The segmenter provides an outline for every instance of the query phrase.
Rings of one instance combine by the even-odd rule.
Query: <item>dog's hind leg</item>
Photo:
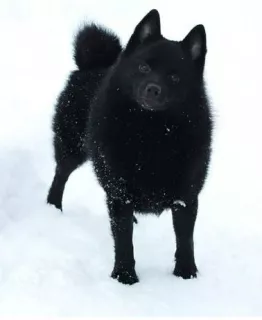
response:
[[[65,185],[69,177],[73,171],[77,168],[84,162],[83,159],[79,159],[75,157],[70,157],[66,159],[57,164],[54,178],[51,187],[50,187],[47,199],[47,203],[54,205],[58,210],[59,208],[62,212],[62,201]]]

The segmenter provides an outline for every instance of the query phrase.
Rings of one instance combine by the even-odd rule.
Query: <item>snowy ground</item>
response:
[[[0,36],[1,40],[0,61],[0,179],[0,315],[58,315],[62,316],[123,315],[157,316],[234,315],[262,315],[262,211],[261,196],[262,130],[261,121],[262,27],[260,16],[259,1],[162,1],[97,1],[79,0],[34,1],[4,0],[0,2]],[[162,16],[163,34],[169,38],[180,39],[196,24],[203,23],[207,29],[208,49],[206,76],[216,118],[216,128],[212,164],[208,181],[200,199],[200,207],[195,236],[196,258],[200,272],[198,279],[185,281],[172,276],[174,245],[174,238],[169,211],[159,217],[139,217],[134,236],[137,266],[140,283],[130,287],[121,285],[109,277],[113,262],[113,250],[103,193],[96,181],[90,165],[86,165],[73,174],[66,188],[63,214],[45,204],[46,194],[53,175],[54,165],[52,156],[50,124],[54,101],[68,73],[74,66],[71,56],[72,36],[80,22],[86,19],[95,19],[116,30],[125,42],[139,19],[153,7],[158,8]]]

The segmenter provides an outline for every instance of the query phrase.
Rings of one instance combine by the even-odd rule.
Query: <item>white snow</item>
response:
[[[257,316],[262,315],[262,219],[261,189],[262,173],[262,125],[261,76],[262,72],[261,19],[258,1],[152,1],[115,1],[61,0],[53,1],[7,0],[0,2],[0,106],[1,110],[0,123],[0,317],[5,315],[114,316]],[[113,247],[103,192],[97,183],[90,165],[85,165],[72,175],[66,187],[64,202],[64,214],[45,204],[46,194],[53,177],[54,165],[52,154],[50,125],[54,102],[70,70],[74,68],[72,57],[72,36],[83,19],[97,20],[119,32],[125,44],[137,22],[152,8],[160,9],[163,35],[170,38],[181,39],[196,25],[202,23],[206,28],[208,49],[206,75],[209,92],[213,102],[216,125],[210,174],[204,190],[201,195],[195,234],[196,260],[200,271],[198,279],[184,281],[172,276],[174,250],[175,246],[170,212],[165,212],[160,218],[138,216],[139,224],[135,226],[134,238],[137,267],[140,283],[131,287],[122,285],[109,277],[113,264]]]
[[[176,205],[176,204],[181,206],[186,207],[186,203],[184,201],[180,200],[176,200],[175,202],[174,200],[174,205]]]

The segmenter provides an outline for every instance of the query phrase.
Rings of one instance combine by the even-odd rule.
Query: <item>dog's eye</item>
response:
[[[171,77],[173,83],[178,84],[180,81],[180,79],[178,75],[176,74],[172,74]]]
[[[142,73],[149,73],[151,70],[152,69],[148,66],[150,65],[144,64],[140,64],[139,67],[139,71]]]

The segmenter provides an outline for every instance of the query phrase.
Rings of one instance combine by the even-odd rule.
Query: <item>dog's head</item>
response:
[[[192,98],[202,84],[204,64],[205,64],[206,46],[206,36],[204,27],[199,25],[192,29],[186,37],[181,41],[171,41],[164,38],[161,34],[160,18],[158,11],[154,9],[149,12],[140,22],[136,27],[129,41],[120,58],[119,63],[121,73],[117,74],[121,79],[121,91],[137,102],[139,106],[145,109],[155,111],[166,110],[181,105],[186,101]]]

